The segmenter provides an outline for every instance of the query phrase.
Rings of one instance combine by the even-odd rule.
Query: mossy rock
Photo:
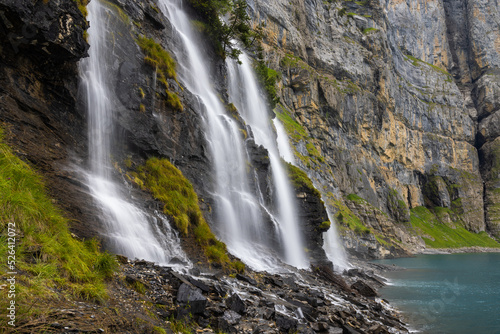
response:
[[[193,237],[197,244],[203,251],[209,262],[220,264],[227,267],[232,268],[239,272],[244,270],[239,261],[234,262],[229,259],[226,245],[215,237],[203,216],[199,206],[199,199],[192,185],[182,172],[166,159],[154,158],[147,159],[146,165],[141,166],[134,172],[130,173],[132,180],[138,179],[140,181],[135,183],[142,186],[143,190],[149,190],[155,198],[161,201],[164,205],[163,210],[165,214],[172,218],[173,222],[182,235],[186,237]]]
[[[289,163],[283,161],[286,165],[288,176],[293,186],[297,192],[305,192],[311,194],[316,197],[321,198],[321,194],[314,186],[311,180],[306,173],[299,168]]]
[[[396,221],[401,222],[410,222],[410,213],[409,209],[406,204],[402,199],[401,195],[394,189],[390,189],[388,194],[387,201],[387,205],[389,212]]]

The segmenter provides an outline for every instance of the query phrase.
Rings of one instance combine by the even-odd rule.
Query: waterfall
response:
[[[294,154],[291,148],[289,143],[287,134],[285,129],[283,125],[277,117],[272,120],[276,130],[277,136],[278,151],[279,151],[281,157],[286,161],[292,164],[295,164],[295,159]]]
[[[280,268],[277,254],[280,250],[274,243],[270,222],[278,227],[275,234],[280,234],[285,227],[281,225],[283,221],[293,221],[293,206],[287,214],[282,210],[284,217],[275,217],[271,211],[264,207],[261,194],[252,192],[249,181],[248,154],[245,148],[243,136],[236,121],[227,114],[226,110],[213,86],[213,81],[210,76],[210,68],[204,58],[205,53],[197,43],[198,37],[191,28],[190,20],[181,7],[181,2],[173,0],[158,0],[159,7],[177,32],[180,44],[175,52],[178,63],[178,74],[181,81],[190,92],[198,98],[203,117],[206,139],[214,162],[216,206],[215,210],[217,225],[215,229],[218,235],[227,245],[230,252],[238,257],[254,270],[274,271]],[[300,239],[297,230],[285,232],[290,235],[290,243],[295,242],[296,258],[290,246],[285,247],[285,261],[293,265],[304,266]],[[286,187],[285,174],[277,177],[276,182]]]
[[[267,104],[259,89],[250,61],[244,52],[240,57],[241,65],[233,60],[227,60],[229,75],[229,94],[231,102],[236,106],[244,120],[252,129],[256,143],[262,146],[268,150],[272,172],[276,200],[278,204],[278,220],[281,231],[283,246],[285,250],[285,261],[299,268],[309,267],[304,251],[304,245],[301,236],[294,197],[286,172],[281,162],[274,132],[271,125],[271,118]]]
[[[113,45],[108,39],[112,33],[112,29],[109,23],[109,16],[115,14],[97,0],[93,0],[88,6],[88,19],[91,25],[88,30],[90,47],[88,58],[82,60],[79,65],[82,86],[85,90],[87,101],[88,121],[89,153],[90,170],[85,173],[90,191],[96,203],[102,212],[102,220],[106,226],[105,239],[108,247],[114,252],[133,258],[140,258],[156,262],[160,264],[167,264],[174,257],[187,263],[187,259],[181,249],[178,237],[171,229],[166,217],[159,213],[151,215],[129,202],[125,197],[130,195],[125,186],[117,184],[112,178],[113,170],[111,160],[113,129],[113,110],[117,100],[112,86],[113,78],[112,65],[116,60],[113,54]]]
[[[345,269],[351,268],[348,261],[346,256],[345,251],[340,240],[335,220],[328,207],[326,207],[327,212],[331,225],[329,229],[325,232],[323,234],[324,243],[323,248],[329,260],[336,266],[342,270]]]

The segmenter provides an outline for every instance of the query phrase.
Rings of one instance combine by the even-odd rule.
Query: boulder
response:
[[[362,280],[358,280],[353,284],[351,285],[351,289],[358,291],[360,294],[366,297],[375,297],[378,295],[376,291],[370,286]]]
[[[233,293],[230,297],[226,299],[226,306],[231,310],[235,312],[240,314],[244,314],[246,311],[246,306],[244,302],[238,295],[239,294]]]
[[[192,287],[184,283],[179,287],[177,297],[177,301],[183,306],[188,306],[188,308],[192,314],[202,314],[205,310],[207,304],[207,300],[198,288]]]

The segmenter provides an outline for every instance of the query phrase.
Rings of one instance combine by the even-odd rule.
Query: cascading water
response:
[[[273,120],[277,135],[277,139],[278,149],[281,156],[284,160],[292,164],[295,164],[295,159],[294,154],[289,144],[288,137],[285,129],[283,125],[276,116]]]
[[[269,111],[266,101],[260,91],[249,60],[245,53],[240,56],[241,66],[233,60],[227,60],[229,76],[229,93],[230,99],[240,112],[245,121],[252,129],[256,143],[268,149],[278,207],[278,220],[281,231],[283,248],[285,249],[285,262],[300,268],[309,267],[305,256],[303,242],[301,237],[293,195],[286,173],[281,161],[274,133],[272,129]]]
[[[113,134],[113,118],[112,111],[116,100],[111,84],[113,74],[110,70],[114,61],[114,57],[111,43],[107,40],[112,32],[109,23],[109,16],[115,14],[98,0],[94,0],[88,6],[88,18],[90,22],[89,35],[89,57],[80,62],[81,85],[85,88],[87,100],[90,172],[86,173],[88,184],[91,194],[102,211],[104,221],[106,225],[106,241],[112,251],[133,258],[140,258],[156,262],[160,264],[168,264],[170,260],[175,257],[187,263],[187,259],[181,249],[178,237],[171,229],[166,217],[158,213],[153,217],[124,199],[128,193],[125,187],[121,187],[112,180],[111,147],[111,141]]]
[[[214,196],[216,200],[216,217],[222,226],[217,226],[216,232],[227,245],[229,251],[237,256],[248,265],[254,269],[271,271],[277,269],[278,265],[275,258],[268,250],[270,242],[263,220],[260,202],[251,191],[248,181],[246,155],[243,143],[242,135],[234,119],[226,114],[225,108],[213,87],[213,83],[209,75],[210,71],[203,58],[204,52],[200,49],[196,34],[192,30],[190,20],[180,6],[180,2],[165,0],[158,0],[159,7],[172,24],[178,34],[180,46],[176,51],[179,78],[189,91],[197,97],[200,103],[200,107],[205,109],[203,114],[206,137],[214,162],[216,187]]]
[[[331,223],[330,228],[325,232],[323,234],[324,243],[323,248],[329,260],[336,266],[342,270],[347,269],[351,267],[348,262],[346,254],[339,237],[338,231],[336,225],[336,221],[327,206],[327,211],[328,217]]]
[[[256,142],[268,149],[274,177],[285,177],[284,172],[278,157],[278,151],[285,160],[291,163],[294,163],[294,157],[284,128],[277,118],[273,118],[277,134],[277,148],[269,121],[269,117],[265,100],[259,92],[258,86],[247,56],[244,54],[240,56],[242,64],[238,65],[233,61],[228,61],[230,87],[229,92],[231,100],[236,106],[241,113],[247,124],[249,124],[253,130]],[[342,269],[349,268],[349,266],[345,252],[339,239],[338,232],[333,217],[327,208],[328,218],[332,223],[330,229],[323,234],[324,240],[324,249],[329,259],[333,264]],[[293,203],[290,190],[286,183],[284,188],[278,187],[280,204],[280,208],[291,214],[293,213]],[[300,241],[291,239],[297,235],[290,235],[290,231],[294,230],[298,231],[296,220],[288,220],[289,224],[285,227],[287,234],[287,246],[292,247],[299,244]],[[280,182],[275,180],[276,184],[283,186],[283,181]],[[294,217],[286,216],[281,219],[293,219]],[[294,248],[289,251],[299,250],[302,248]],[[296,258],[301,258],[296,254],[292,254]],[[291,207],[292,210],[286,209]]]

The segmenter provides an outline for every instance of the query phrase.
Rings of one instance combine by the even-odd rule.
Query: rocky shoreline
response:
[[[484,247],[474,246],[472,247],[450,248],[431,249],[427,248],[423,250],[420,254],[446,254],[467,253],[493,253],[500,252],[500,248],[494,248]]]
[[[300,333],[304,334],[325,333],[335,334],[346,333],[409,333],[397,311],[391,308],[388,302],[378,297],[376,289],[384,284],[384,279],[377,275],[371,270],[354,269],[346,270],[340,275],[327,266],[312,267],[310,271],[289,268],[278,274],[273,274],[248,270],[243,274],[224,274],[219,271],[194,269],[177,271],[169,267],[164,267],[142,260],[132,261],[120,256],[121,268],[109,284],[110,299],[100,306],[80,302],[71,307],[67,305],[53,311],[47,321],[49,332],[78,333],[120,332],[125,333],[161,333],[190,332],[256,333]]]

